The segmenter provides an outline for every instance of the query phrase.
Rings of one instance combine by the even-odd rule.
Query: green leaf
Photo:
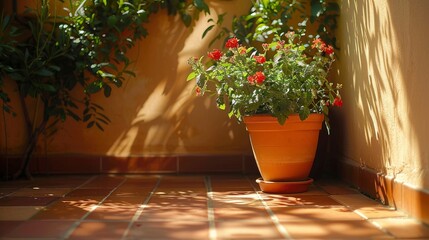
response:
[[[222,104],[218,104],[218,108],[222,110],[225,110],[226,109],[226,105],[224,103]]]
[[[46,77],[50,77],[54,75],[54,72],[51,71],[45,68],[41,68],[43,69],[39,69],[35,74],[39,76]]]
[[[206,12],[206,13],[210,13],[210,11],[208,6],[205,2],[204,0],[194,0],[194,4],[197,8],[198,10]]]
[[[56,89],[53,85],[40,83],[35,84],[37,83],[33,84],[38,88],[48,92],[56,92]]]
[[[113,27],[117,24],[118,20],[116,16],[114,15],[112,15],[108,17],[107,20],[107,25],[111,27]]]
[[[320,0],[312,0],[311,3],[311,14],[310,21],[313,23],[317,17],[319,17],[322,13],[323,15],[323,6]]]
[[[193,80],[197,75],[195,72],[191,72],[187,77],[187,81]]]
[[[99,85],[102,85],[97,82],[94,82],[90,84],[86,87],[85,91],[90,94],[93,94],[101,90],[101,86]]]
[[[307,119],[310,114],[310,109],[307,107],[303,107],[299,112],[299,116],[301,120],[303,120]]]

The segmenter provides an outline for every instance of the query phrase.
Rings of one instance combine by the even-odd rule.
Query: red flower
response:
[[[342,99],[338,97],[336,97],[333,102],[333,105],[338,107],[342,107],[343,103]]]
[[[310,47],[315,48],[317,48],[323,51],[325,49],[326,45],[322,40],[321,38],[316,38],[318,39],[313,40],[313,45]]]
[[[251,75],[247,77],[248,82],[252,85],[255,84],[256,80],[255,75]]]
[[[262,84],[266,78],[263,72],[259,71],[257,72],[256,72],[254,76],[256,80],[256,81],[258,84]]]
[[[334,50],[332,46],[330,45],[326,46],[323,50],[327,55],[330,55],[334,53]]]
[[[254,56],[254,60],[255,59],[257,63],[262,64],[266,61],[265,57],[263,56]]]
[[[195,90],[197,96],[200,96],[201,94],[201,88],[197,86]]]
[[[214,50],[208,53],[208,57],[216,61],[220,59],[223,54],[219,49],[214,49]]]
[[[228,40],[225,45],[226,48],[237,48],[239,46],[238,41],[238,39],[234,37],[229,39]]]

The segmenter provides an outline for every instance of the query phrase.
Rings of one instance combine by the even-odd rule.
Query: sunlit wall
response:
[[[341,161],[348,162],[414,187],[429,189],[429,125],[428,121],[429,113],[427,102],[429,83],[428,79],[429,67],[429,48],[426,41],[429,37],[428,17],[429,1],[423,0],[406,1],[402,0],[370,0],[366,1],[340,0],[341,10],[339,40],[340,53],[338,79],[344,84],[344,108],[336,113],[337,126],[335,133]]]
[[[108,156],[147,156],[231,154],[252,154],[247,133],[243,124],[239,124],[233,119],[229,119],[226,113],[216,108],[215,99],[208,96],[196,97],[194,89],[194,82],[187,82],[186,78],[190,71],[187,61],[190,57],[205,55],[209,49],[209,42],[218,34],[215,30],[202,39],[203,32],[209,26],[207,22],[210,17],[217,21],[217,15],[227,12],[225,24],[229,26],[233,16],[247,11],[251,4],[246,1],[207,1],[210,5],[212,16],[201,15],[194,28],[186,28],[179,17],[168,16],[165,11],[151,17],[148,26],[149,36],[141,41],[129,54],[133,63],[131,68],[138,77],[128,79],[120,89],[113,90],[111,97],[105,99],[102,94],[93,96],[94,100],[105,108],[105,115],[109,116],[111,122],[102,133],[96,128],[87,129],[85,124],[67,120],[53,137],[42,138],[36,150],[36,154],[75,154]],[[13,103],[18,117],[5,116],[6,126],[1,120],[1,154],[16,155],[23,151],[25,140],[25,133],[19,104]],[[14,88],[11,84],[8,88],[14,98]],[[210,47],[221,47],[221,41]]]

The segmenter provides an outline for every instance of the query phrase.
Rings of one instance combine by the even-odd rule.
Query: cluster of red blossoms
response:
[[[216,61],[217,61],[222,57],[223,53],[218,49],[214,49],[214,50],[208,53],[208,57]]]
[[[313,41],[312,49],[313,48],[317,48],[324,52],[328,55],[332,55],[334,52],[334,50],[332,46],[330,45],[326,45],[326,43],[324,43],[322,39],[318,38]]]
[[[247,81],[251,84],[259,84],[263,83],[266,78],[263,72],[259,71],[252,75],[248,76]],[[223,54],[219,49],[215,49],[208,53],[208,57],[216,61],[220,60]],[[228,40],[225,45],[225,47],[230,49],[233,48],[239,48],[239,43],[237,38],[234,37],[229,39]],[[254,56],[255,61],[259,64],[262,64],[266,62],[266,60],[265,56],[260,55],[258,56]],[[239,51],[245,53],[245,48],[244,48]]]
[[[338,107],[342,107],[343,103],[342,99],[340,97],[336,97],[333,102],[332,105]],[[329,106],[330,104],[330,103],[328,100],[326,103],[326,106]]]
[[[262,84],[265,80],[266,78],[263,72],[259,71],[257,72],[253,75],[248,76],[248,78],[247,79],[250,84]]]
[[[320,38],[316,38],[313,42],[312,48],[316,48],[323,52],[327,55],[331,56],[334,52],[333,46],[325,44]],[[257,84],[261,84],[265,81],[266,77],[262,71],[255,72],[255,74],[248,76],[247,80],[251,85]],[[246,52],[246,47],[240,47],[239,43],[237,38],[233,37],[226,42],[225,47],[229,49],[234,48],[238,48],[241,55]],[[223,55],[223,53],[219,49],[214,49],[208,53],[208,57],[218,62]],[[257,64],[262,64],[266,62],[266,58],[262,55],[258,55],[253,57]],[[342,99],[339,97],[337,97],[333,100],[332,105],[337,107],[342,107],[343,103]],[[284,41],[279,41],[276,49],[282,48],[285,43]],[[196,92],[197,95],[201,95],[201,88],[197,87]],[[263,49],[268,49],[268,44],[263,44]],[[326,103],[327,106],[331,105],[331,104],[328,100]]]

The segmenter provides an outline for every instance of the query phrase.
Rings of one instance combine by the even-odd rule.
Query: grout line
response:
[[[68,239],[73,232],[85,219],[86,218],[97,208],[102,205],[103,202],[120,186],[126,181],[126,178],[125,178],[114,188],[97,204],[92,206],[90,210],[86,213],[78,220],[73,223],[73,224],[64,235],[61,239]],[[91,181],[88,181],[81,185],[82,187],[83,185]],[[90,179],[93,180],[93,178],[96,178],[96,176]]]
[[[97,177],[95,176],[93,176],[91,177],[81,184],[75,187],[69,188],[67,189],[72,189],[67,192],[60,196],[59,196],[57,200],[53,201],[47,205],[41,207],[40,209],[44,209],[48,208],[53,205],[57,203],[66,197],[67,194],[75,190],[80,188],[86,184],[90,182]],[[30,220],[42,211],[40,210],[39,209],[36,213],[31,216],[28,220]],[[10,193],[11,194],[15,192]]]
[[[127,227],[127,228],[123,234],[122,239],[126,239],[127,235],[129,234],[130,230],[135,222],[138,220],[141,215],[143,211],[147,206],[150,200],[156,191],[160,184],[162,177],[161,175],[158,179],[158,180],[150,193],[146,198],[144,202],[140,205],[139,209],[138,209],[129,223]]]
[[[214,210],[213,197],[213,193],[211,184],[211,180],[210,176],[205,176],[204,181],[205,179],[205,184],[207,191],[207,213],[209,228],[209,239],[212,240],[216,240],[217,238],[217,233],[215,223]]]
[[[366,216],[364,213],[360,212],[358,208],[353,207],[347,204],[343,201],[334,198],[333,199],[331,194],[330,193],[329,197],[340,203],[341,205],[358,215],[362,218],[363,218],[363,221],[365,221],[372,225],[381,231],[389,236],[391,236],[395,237],[392,233],[374,221]],[[363,195],[361,194],[357,193],[360,195]]]
[[[251,185],[253,189],[258,197],[259,200],[262,204],[269,215],[271,220],[274,224],[281,235],[286,239],[293,239],[284,226],[280,224],[278,217],[277,217],[268,205],[263,199],[259,192],[258,191],[252,183],[248,176],[247,175],[247,179]]]

